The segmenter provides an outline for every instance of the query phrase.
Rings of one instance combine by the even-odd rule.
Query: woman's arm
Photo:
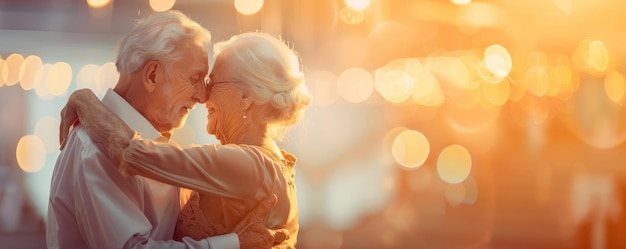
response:
[[[162,143],[143,139],[107,108],[100,101],[91,90],[84,89],[73,92],[61,113],[60,139],[63,147],[70,128],[77,119],[86,130],[95,143],[110,157],[114,164],[119,166],[123,174],[137,174],[170,184],[187,188],[198,191],[231,198],[243,199],[254,195],[267,176],[261,156],[256,155],[249,149],[237,145],[221,146],[216,145],[181,147],[172,143]]]
[[[121,160],[121,154],[124,148],[128,147],[129,141],[134,135],[135,132],[126,125],[123,121],[104,106],[94,93],[88,89],[82,89],[76,91],[71,94],[65,106],[61,112],[60,136],[61,150],[65,145],[65,141],[69,133],[70,128],[79,120],[80,124],[85,127],[89,135],[92,139],[112,160],[118,166]]]
[[[123,174],[130,175],[136,174],[169,184],[183,187],[201,192],[229,198],[244,199],[253,197],[257,192],[267,177],[276,172],[270,172],[265,164],[263,157],[247,146],[233,145],[207,145],[201,146],[195,145],[182,147],[172,143],[165,143],[159,140],[155,141],[139,139],[130,140],[129,146],[123,152],[120,170]]]

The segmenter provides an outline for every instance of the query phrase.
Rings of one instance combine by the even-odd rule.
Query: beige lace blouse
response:
[[[173,143],[168,143],[165,138],[154,140],[142,140],[138,133],[128,147],[123,151],[120,172],[125,175],[140,175],[170,184],[193,190],[186,193],[189,199],[182,208],[178,221],[175,235],[177,239],[187,236],[197,239],[223,234],[230,233],[240,220],[260,202],[272,194],[276,194],[278,200],[276,205],[265,219],[265,225],[269,228],[287,228],[290,233],[288,244],[295,248],[298,231],[298,213],[296,191],[294,180],[296,158],[283,150],[280,157],[261,147],[249,145],[211,145],[182,147]]]

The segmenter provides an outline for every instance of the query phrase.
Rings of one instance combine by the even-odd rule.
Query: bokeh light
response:
[[[109,88],[114,88],[119,80],[119,72],[117,72],[117,68],[113,62],[107,62],[100,67],[97,72],[95,76],[95,93],[100,96],[104,95]]]
[[[237,11],[238,12],[244,15],[252,15],[258,12],[262,9],[264,4],[264,0],[234,0],[234,6]]]
[[[484,59],[487,69],[495,75],[503,78],[507,76],[510,72],[512,67],[512,60],[508,50],[501,45],[495,44],[486,48],[484,52]]]
[[[345,99],[350,102],[355,103],[359,103],[364,101],[371,96],[374,89],[374,80],[371,74],[363,68],[350,68],[346,70],[338,77],[337,82],[337,86],[339,94]]]
[[[52,64],[44,64],[37,72],[35,78],[35,82],[39,82],[35,87],[35,91],[38,96],[43,99],[48,99],[53,97],[49,91],[47,84],[47,77],[48,73],[52,67]]]
[[[21,138],[18,142],[16,149],[16,158],[19,166],[23,171],[32,173],[41,170],[44,164],[46,152],[45,147],[43,143],[40,138],[34,135],[26,135]]]
[[[106,6],[110,4],[111,2],[111,0],[86,0],[87,3],[89,7],[94,8],[101,8]]]
[[[0,87],[4,86],[5,84],[5,83],[3,75],[3,70],[4,60],[0,54]]]
[[[460,145],[450,145],[441,151],[437,160],[437,169],[439,177],[444,181],[451,184],[455,184],[463,182],[469,175],[472,167],[472,159],[470,154],[468,150],[464,147]]]
[[[365,10],[370,4],[370,0],[344,0],[344,2],[348,8],[353,9],[351,10],[361,11]]]
[[[72,79],[72,71],[71,67],[68,63],[64,62],[57,62],[51,66],[47,74],[45,79],[45,83],[47,87],[49,93],[54,96],[58,96],[62,95],[66,93],[71,83]]]
[[[601,73],[605,72],[608,68],[609,61],[609,57],[608,52],[606,46],[602,41],[598,40],[585,39],[580,42],[576,50],[573,52],[572,59],[579,68],[584,71],[592,74],[597,73]]]
[[[176,2],[176,0],[149,0],[149,4],[152,9],[157,12],[162,12],[170,10],[175,4]]]
[[[407,130],[401,132],[395,139],[392,146],[392,153],[397,162],[408,169],[415,169],[421,166],[427,159],[430,153],[430,144],[428,140],[421,132],[413,130]]]
[[[19,80],[19,72],[25,58],[20,54],[14,53],[7,57],[2,66],[1,76],[4,82],[7,86],[11,86],[17,84]]]
[[[21,87],[25,90],[30,90],[34,88],[38,85],[40,80],[36,77],[38,72],[43,66],[41,58],[35,55],[29,55],[24,61],[19,71],[19,80]]]

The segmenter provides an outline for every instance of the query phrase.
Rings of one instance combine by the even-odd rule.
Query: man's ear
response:
[[[163,76],[162,72],[162,68],[161,64],[157,61],[153,60],[150,60],[144,64],[142,71],[142,77],[143,85],[147,92],[151,93],[152,92],[156,89],[156,85],[158,81],[160,81]]]

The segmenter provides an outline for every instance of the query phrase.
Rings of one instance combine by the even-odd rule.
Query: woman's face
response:
[[[208,117],[207,132],[216,136],[218,140],[225,142],[223,139],[231,135],[229,132],[237,122],[241,122],[242,116],[242,95],[237,86],[239,82],[232,80],[235,78],[229,72],[231,71],[226,69],[219,56],[216,60],[214,67],[209,77],[210,79],[208,90],[208,99],[206,103],[206,107],[208,111]]]

